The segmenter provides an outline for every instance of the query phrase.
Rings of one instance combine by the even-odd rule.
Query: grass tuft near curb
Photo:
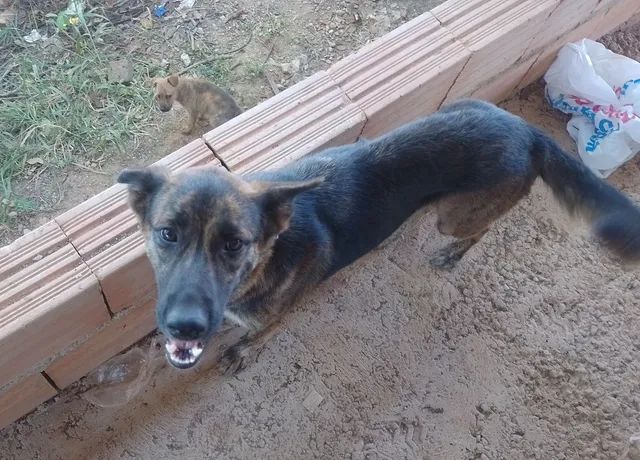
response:
[[[0,172],[0,224],[6,223],[22,212],[33,211],[32,204],[22,205],[23,200],[12,192],[12,181],[23,174],[26,168],[41,167],[63,167],[74,162],[83,163],[125,146],[128,141],[144,134],[151,125],[153,105],[152,92],[146,83],[150,76],[158,74],[160,70],[142,62],[133,62],[133,74],[127,83],[109,81],[108,75],[110,62],[122,59],[122,51],[113,45],[118,42],[115,30],[96,15],[94,20],[74,30],[58,31],[48,39],[28,45],[22,38],[22,32],[15,29],[7,28],[0,30],[0,56],[5,63],[0,68]],[[95,46],[100,43],[100,50]]]

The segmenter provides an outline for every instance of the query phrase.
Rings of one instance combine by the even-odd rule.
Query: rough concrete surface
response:
[[[492,229],[451,272],[433,270],[427,261],[430,255],[450,241],[434,230],[434,214],[427,212],[415,218],[382,247],[333,277],[301,302],[285,320],[282,331],[244,372],[234,377],[218,377],[214,371],[186,373],[163,367],[140,396],[125,406],[110,408],[93,407],[72,390],[0,433],[0,457],[48,459],[178,458],[369,459],[589,459],[640,458],[640,450],[629,441],[640,432],[640,271],[625,271],[596,246],[584,225],[568,218],[542,183],[537,183],[530,196]],[[568,149],[574,148],[564,129],[566,119],[545,106],[540,85],[531,87],[503,106],[551,132]],[[640,203],[640,159],[634,159],[610,178],[611,182]]]

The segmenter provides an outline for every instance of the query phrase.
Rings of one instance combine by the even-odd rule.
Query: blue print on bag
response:
[[[593,153],[601,142],[601,140],[614,132],[620,129],[615,127],[614,123],[606,119],[602,119],[596,128],[595,132],[589,139],[585,146],[586,152]]]
[[[570,114],[580,115],[585,117],[595,125],[596,113],[588,106],[571,105],[565,98],[565,94],[561,94],[557,99],[552,99],[547,97],[553,107],[560,110],[565,113]],[[585,146],[586,152],[593,153],[601,143],[604,138],[615,132],[619,131],[619,125],[617,126],[611,121],[607,119],[602,119],[595,128],[594,134],[589,139]],[[627,88],[634,82],[640,83],[640,79],[628,83]]]
[[[592,109],[588,106],[582,106],[572,105],[567,102],[563,93],[556,99],[550,101],[552,106],[557,109],[561,110],[562,112],[570,114],[583,115],[593,123],[595,123],[595,114]]]
[[[630,86],[640,85],[640,78],[638,79],[630,80],[624,83],[620,89],[620,93],[621,95],[625,95]]]

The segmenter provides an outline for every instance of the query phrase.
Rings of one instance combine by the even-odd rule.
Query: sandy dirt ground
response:
[[[101,408],[90,405],[75,391],[70,391],[0,433],[0,458],[54,459],[175,458],[372,459],[640,459],[640,430],[640,272],[624,271],[594,244],[585,226],[568,218],[543,184],[537,183],[530,196],[492,229],[451,272],[436,271],[428,263],[429,256],[450,241],[435,231],[433,214],[428,211],[413,219],[382,247],[333,277],[301,302],[286,319],[282,331],[243,373],[233,377],[219,377],[212,369],[182,373],[166,367],[159,370],[140,396],[123,407]],[[541,85],[534,85],[502,106],[547,130],[569,150],[575,148],[565,132],[566,119],[546,106]],[[612,183],[640,203],[640,158],[636,158],[609,178]]]

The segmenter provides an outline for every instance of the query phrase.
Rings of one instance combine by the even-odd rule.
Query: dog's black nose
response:
[[[206,315],[198,310],[189,311],[181,310],[173,310],[167,315],[166,322],[166,326],[169,333],[172,338],[180,340],[195,340],[203,338],[206,334],[208,322]]]

